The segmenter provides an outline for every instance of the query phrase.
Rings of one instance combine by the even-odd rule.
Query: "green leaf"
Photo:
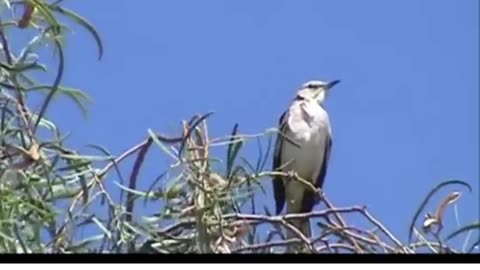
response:
[[[87,160],[80,160],[77,162],[72,162],[69,165],[56,169],[56,171],[65,171],[78,170],[85,169],[89,170],[86,167],[91,165],[91,161]]]
[[[39,122],[39,126],[43,127],[53,132],[56,132],[57,130],[57,129],[54,123],[44,118],[41,118]],[[32,121],[36,121],[38,115],[34,114],[31,114],[31,117]]]
[[[54,200],[71,198],[75,196],[82,190],[82,186],[71,187],[67,187],[63,185],[54,185],[56,186],[52,186],[52,195],[50,199],[50,200],[54,201]]]
[[[52,27],[57,28],[59,27],[59,25],[57,21],[48,7],[42,0],[29,0],[28,2],[32,3],[39,12],[40,13],[44,16],[44,18]]]
[[[148,194],[145,192],[137,190],[131,189],[123,185],[122,185],[116,181],[113,182],[117,185],[117,186],[123,190],[136,195],[140,197],[148,197],[154,199],[156,198],[156,195],[154,194]]]
[[[82,112],[85,118],[88,112],[86,106],[87,108],[87,103],[92,103],[92,98],[84,92],[78,89],[67,87],[58,86],[53,97],[56,97],[63,94],[72,100],[79,108]],[[53,86],[41,85],[30,88],[23,90],[27,92],[34,91],[38,91],[43,92],[47,94],[54,90]]]
[[[271,133],[269,134],[268,135],[268,139],[267,150],[264,156],[264,158],[259,169],[259,171],[262,171],[265,167],[266,163],[270,153],[272,146],[273,137]]]
[[[8,9],[12,8],[11,7],[10,1],[8,0],[4,0],[2,1],[3,3],[7,8]]]
[[[98,59],[100,60],[102,58],[103,54],[103,44],[101,40],[100,36],[93,25],[91,24],[85,19],[79,15],[72,11],[63,7],[56,5],[50,6],[52,10],[68,17],[72,20],[79,24],[87,30],[93,37],[97,45],[98,49],[98,55],[99,53]]]
[[[0,67],[12,72],[18,72],[18,73],[22,72],[26,72],[32,70],[40,70],[46,72],[47,70],[46,66],[41,64],[34,63],[26,64],[21,64],[11,65],[4,63],[0,62]]]
[[[472,230],[476,229],[480,229],[480,222],[476,222],[478,223],[472,223],[474,224],[467,225],[453,232],[446,237],[444,241],[447,241],[462,233]]]
[[[84,155],[66,154],[61,154],[60,156],[63,158],[73,160],[82,160],[99,161],[107,161],[112,159],[114,157],[108,156],[98,156]]]
[[[83,252],[90,252],[89,248],[90,246],[91,245],[96,243],[99,241],[104,239],[105,235],[103,234],[99,235],[98,235],[87,238],[79,242],[75,243],[71,246],[68,247],[68,250],[76,253]]]
[[[64,53],[60,43],[56,40],[55,39],[55,43],[57,50],[58,48],[59,62],[57,70],[57,73],[53,83],[51,92],[48,94],[43,103],[38,114],[39,118],[35,123],[33,128],[33,132],[35,133],[40,120],[44,115],[49,105],[51,100],[57,91],[63,76],[64,68]]]
[[[173,158],[174,160],[178,161],[178,158],[158,139],[156,134],[150,129],[148,129],[148,132],[154,143],[162,150],[167,154]]]
[[[235,143],[232,142],[235,141],[235,137],[237,134],[238,128],[238,124],[235,124],[231,134],[230,144],[228,145],[227,154],[227,167],[226,174],[227,178],[230,178],[232,169],[235,159],[238,154],[239,151],[243,144],[243,141],[238,141]]]

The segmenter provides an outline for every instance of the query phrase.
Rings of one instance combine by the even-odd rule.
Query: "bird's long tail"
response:
[[[313,196],[307,191],[305,186],[301,183],[294,181],[287,183],[287,189],[286,187],[287,192],[286,197],[287,207],[286,212],[287,214],[300,213],[306,213],[311,212],[313,207],[312,200]],[[309,239],[311,236],[311,231],[310,222],[308,218],[302,219],[293,219],[288,221],[306,238]],[[297,232],[295,232],[287,228],[286,234],[288,239],[296,238],[301,239]],[[299,245],[289,245],[287,252],[291,253],[295,250],[298,250]],[[295,247],[294,249],[291,247]]]
[[[294,220],[290,221],[295,228],[297,228],[308,240],[311,236],[311,230],[310,223],[309,219],[300,219],[298,220]],[[294,238],[299,239],[300,237],[298,234],[289,229],[287,229],[287,239],[290,239]],[[289,245],[287,251],[288,253],[292,253],[294,250],[298,250],[298,246],[296,245]]]
[[[301,220],[294,220],[290,221],[294,227],[296,227],[306,238],[310,238],[311,236],[311,231],[309,219],[305,219]],[[291,230],[287,230],[287,237],[288,239],[295,238],[299,238],[298,234],[294,232]]]

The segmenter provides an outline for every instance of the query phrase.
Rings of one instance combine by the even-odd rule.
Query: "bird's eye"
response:
[[[309,84],[306,86],[310,89],[314,89],[318,88],[318,86],[314,84]]]

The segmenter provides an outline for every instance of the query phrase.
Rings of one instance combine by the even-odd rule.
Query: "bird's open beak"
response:
[[[327,89],[330,89],[334,86],[340,82],[340,80],[336,80],[329,82],[327,85]]]

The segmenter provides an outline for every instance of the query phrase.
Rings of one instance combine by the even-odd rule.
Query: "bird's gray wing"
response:
[[[330,155],[332,144],[332,140],[330,135],[327,135],[324,153],[324,157],[322,162],[322,166],[319,174],[317,178],[316,187],[318,188],[322,188],[326,175],[328,166],[329,158],[330,160]]]
[[[273,183],[273,190],[276,207],[276,215],[278,215],[282,210],[284,206],[285,200],[285,189],[283,181],[281,176],[274,176]],[[272,170],[274,171],[278,169],[282,164],[281,155],[283,143],[283,136],[280,134],[278,134],[274,148],[273,157],[273,166]],[[289,111],[285,111],[280,117],[279,121],[279,125],[278,130],[285,135],[287,126],[286,121],[286,115]]]
[[[319,174],[316,181],[315,186],[318,188],[322,188],[323,186],[327,171],[328,163],[330,158],[330,154],[332,145],[332,140],[330,135],[327,135],[326,140],[324,152],[324,157],[321,166]],[[317,195],[312,191],[310,190],[305,192],[302,202],[302,207],[301,212],[311,212],[316,201]]]

